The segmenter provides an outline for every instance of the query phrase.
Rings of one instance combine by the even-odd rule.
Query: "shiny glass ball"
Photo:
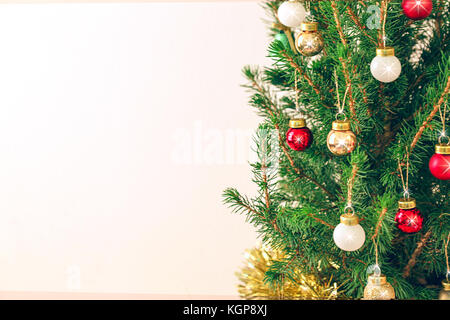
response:
[[[300,2],[296,1],[286,1],[281,4],[278,9],[278,18],[282,24],[288,27],[293,28],[299,27],[303,21],[306,15],[306,11],[304,7]]]
[[[338,155],[344,155],[348,154],[354,150],[356,146],[357,141],[356,136],[351,130],[331,130],[327,137],[327,145],[329,149],[333,154]]]
[[[299,151],[303,151],[309,147],[310,147],[313,141],[313,137],[312,133],[310,129],[306,127],[301,127],[303,128],[290,128],[287,132],[286,137],[286,141],[288,145],[292,150]]]
[[[372,74],[374,78],[381,82],[388,83],[395,81],[400,75],[401,71],[401,64],[398,58],[394,55],[390,56],[380,56],[376,55],[373,59],[371,63],[370,68]]]
[[[340,222],[335,228],[333,234],[333,239],[335,243],[341,250],[348,251],[353,251],[357,250],[362,247],[365,241],[365,232],[363,228],[358,224],[349,226]]]
[[[432,1],[433,0],[403,0],[401,5],[404,13],[408,18],[415,20],[420,20],[425,18],[429,16],[432,11],[433,6]]]
[[[324,45],[324,41],[320,33],[316,31],[302,31],[298,36],[295,43],[297,50],[303,55],[308,57],[316,55],[320,53],[323,49]]]
[[[397,212],[394,220],[395,220],[397,228],[406,233],[415,233],[421,230],[423,225],[423,218],[420,212],[416,207],[411,209],[399,209]]]
[[[450,154],[443,154],[435,153],[431,158],[429,162],[429,167],[431,174],[435,177],[440,180],[450,180]]]

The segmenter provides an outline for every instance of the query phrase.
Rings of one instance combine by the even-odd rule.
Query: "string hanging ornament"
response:
[[[356,174],[358,168],[354,165],[352,172],[352,174],[348,181],[347,196],[347,204],[344,209],[344,213],[340,217],[340,223],[334,228],[333,235],[333,239],[335,243],[341,250],[348,251],[355,251],[361,248],[365,241],[365,232],[359,223],[359,219],[352,205],[352,191]]]
[[[294,79],[295,85],[295,95],[294,99],[296,107],[296,111],[293,117],[289,122],[289,128],[286,134],[286,142],[291,149],[297,151],[303,151],[310,147],[313,141],[313,135],[310,129],[306,125],[306,121],[302,115],[299,104],[298,87],[298,77],[297,70],[295,70]]]
[[[435,151],[434,155],[430,158],[429,165],[429,169],[432,175],[436,178],[440,180],[450,180],[450,139],[446,133],[446,114],[447,102],[445,102],[442,112],[440,105],[439,108],[440,117],[442,124],[442,131],[438,139],[438,143],[435,147]],[[446,138],[447,142],[443,143]]]
[[[345,115],[344,109],[346,97],[350,86],[347,85],[342,104],[340,103],[339,90],[338,80],[336,70],[334,71],[337,99],[337,105],[338,111],[336,115],[336,120],[332,122],[332,129],[329,133],[327,137],[327,146],[330,151],[334,154],[339,156],[348,154],[352,152],[356,146],[357,141],[356,136],[351,129],[350,122]],[[344,119],[339,119],[340,115]]]
[[[416,207],[416,200],[410,197],[409,186],[409,165],[410,167],[409,158],[410,152],[408,152],[408,147],[406,147],[406,180],[403,174],[402,166],[399,158],[398,167],[403,188],[403,198],[399,199],[398,204],[398,210],[394,220],[396,223],[397,228],[406,233],[415,233],[421,230],[423,225],[423,217],[420,212]]]
[[[324,46],[324,40],[319,30],[318,26],[319,26],[318,22],[312,21],[303,21],[300,26],[300,32],[297,34],[295,44],[297,51],[303,55],[303,56],[310,57],[314,56],[318,54],[323,50]],[[307,12],[310,12],[310,1],[306,1]]]
[[[395,81],[400,75],[401,71],[401,64],[399,60],[395,55],[395,51],[393,47],[386,47],[386,22],[388,7],[388,0],[384,0],[381,2],[382,24],[381,32],[382,36],[382,45],[376,49],[376,55],[371,62],[370,67],[371,72],[374,78],[381,82],[388,83]]]
[[[303,22],[301,25],[301,32],[297,35],[296,39],[295,44],[297,51],[303,55],[303,56],[310,57],[314,56],[318,54],[323,50],[324,46],[324,40],[321,34],[318,30],[318,22]]]
[[[372,273],[368,277],[367,285],[364,289],[364,293],[363,300],[388,300],[395,299],[395,291],[391,284],[387,280],[386,276],[381,273],[381,269],[379,265],[378,256],[378,236],[372,239],[374,244],[375,252],[375,265],[369,268],[368,272]]]

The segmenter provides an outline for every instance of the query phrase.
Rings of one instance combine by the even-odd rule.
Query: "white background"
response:
[[[257,243],[255,232],[242,216],[232,214],[222,203],[221,193],[228,185],[250,195],[255,193],[248,164],[249,152],[249,135],[260,120],[247,104],[248,94],[239,85],[245,82],[240,70],[247,64],[266,65],[267,28],[262,21],[264,10],[256,2],[214,3],[66,4],[0,4],[0,291],[97,292],[197,295],[237,295],[235,273],[243,264],[243,252]]]

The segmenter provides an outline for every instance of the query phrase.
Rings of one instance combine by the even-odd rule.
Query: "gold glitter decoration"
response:
[[[324,41],[321,35],[318,31],[303,31],[298,34],[295,44],[298,51],[303,55],[309,57],[319,54],[322,50],[324,46]]]
[[[439,300],[450,300],[450,283],[448,280],[444,280],[442,283],[443,287],[439,294]]]
[[[395,292],[392,286],[386,281],[386,277],[383,275],[370,275],[368,278],[368,283],[364,290],[364,295],[363,300],[388,300],[395,299]]]
[[[338,296],[338,289],[336,283],[331,284],[331,277],[328,281],[324,279],[318,279],[315,275],[298,272],[295,275],[295,282],[286,279],[280,289],[271,288],[268,283],[264,283],[264,279],[265,273],[269,268],[273,261],[278,261],[285,258],[285,254],[280,250],[272,250],[264,246],[254,248],[250,250],[246,250],[246,265],[240,272],[236,272],[236,275],[241,282],[238,286],[238,291],[241,297],[248,300],[335,300]]]

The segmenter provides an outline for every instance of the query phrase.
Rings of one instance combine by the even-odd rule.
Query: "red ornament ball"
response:
[[[432,0],[403,0],[402,5],[403,11],[406,16],[411,19],[416,20],[420,20],[425,18],[429,16],[431,12],[433,7],[432,2]]]
[[[395,222],[397,223],[397,227],[402,231],[406,233],[416,233],[422,229],[423,222],[423,218],[420,212],[416,207],[411,209],[399,209],[395,217]]]
[[[293,150],[298,151],[302,151],[310,147],[313,141],[313,137],[312,133],[310,129],[306,127],[301,127],[303,128],[291,128],[287,131],[286,140],[287,143],[289,147]]]
[[[432,175],[438,179],[443,180],[450,180],[450,154],[443,154],[435,153],[431,158],[429,162],[429,168]]]

